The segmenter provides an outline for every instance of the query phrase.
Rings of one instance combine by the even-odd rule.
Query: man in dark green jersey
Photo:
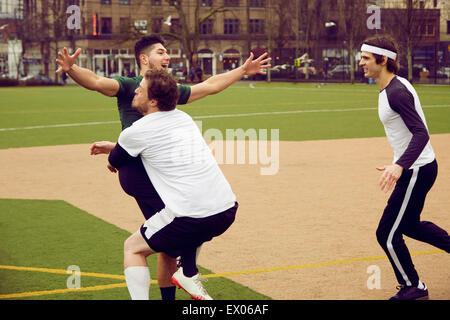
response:
[[[135,92],[147,71],[153,68],[168,70],[170,58],[164,45],[164,41],[157,35],[150,35],[142,38],[135,44],[135,57],[141,73],[136,77],[131,78],[125,77],[108,78],[99,76],[90,70],[79,67],[75,63],[82,49],[77,50],[71,57],[66,48],[58,54],[59,58],[55,61],[61,66],[56,73],[65,72],[78,84],[89,90],[97,91],[107,96],[117,98],[118,109],[123,130],[142,117],[140,113],[131,107]],[[187,104],[210,95],[219,93],[246,75],[265,74],[264,70],[270,67],[270,58],[265,58],[267,53],[253,61],[253,53],[243,65],[226,73],[213,76],[203,82],[190,87],[181,85],[178,86],[179,94],[178,104]],[[146,220],[164,208],[165,206],[150,181],[140,158],[138,156],[135,161],[119,169],[119,180],[124,191],[135,198]],[[171,281],[172,275],[177,271],[176,260],[163,253],[159,253],[157,264],[157,276],[163,300],[175,300],[175,288]],[[97,150],[102,146],[96,145]],[[109,169],[114,172],[114,168]]]

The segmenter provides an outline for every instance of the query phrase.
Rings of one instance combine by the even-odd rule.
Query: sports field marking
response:
[[[303,113],[326,113],[343,112],[366,111],[373,111],[378,109],[373,107],[374,108],[358,108],[336,109],[301,110],[284,111],[264,112],[251,113],[229,114],[210,115],[200,116],[192,116],[193,120],[224,118],[247,117],[255,116],[276,115],[300,114]],[[114,124],[121,123],[118,121],[107,121],[105,122],[97,122],[75,123],[62,124],[48,125],[32,126],[11,128],[0,128],[0,132],[9,131],[40,129],[52,128],[85,126],[98,125]],[[423,106],[423,108],[449,108],[450,105],[430,105],[428,106]]]
[[[72,274],[69,272],[68,274],[67,270],[61,269],[44,268],[34,267],[11,266],[9,265],[0,265],[0,269],[12,270],[19,271],[25,271],[40,272],[58,274],[62,274],[67,275]],[[121,280],[125,280],[125,276],[121,275],[106,274],[100,273],[84,272],[80,272],[80,276],[94,277],[101,278],[114,279]]]
[[[249,85],[240,84],[242,85],[234,85],[230,88],[236,89],[259,90],[285,90],[308,91],[323,91],[350,92],[354,93],[363,92],[367,92],[372,93],[377,92],[378,88],[374,86],[373,89],[369,88],[365,89],[358,88],[357,92],[353,89],[342,87],[337,87],[341,84],[337,83],[326,83],[322,84],[320,83],[316,83],[312,86],[308,87],[296,87],[294,82],[292,87],[272,86],[274,85],[266,86],[258,86],[257,82],[253,82],[254,87],[249,89]],[[415,85],[416,88],[421,86],[425,86],[432,87],[436,88],[436,85],[432,84],[428,85],[424,84],[420,84],[417,86]],[[357,86],[367,86],[367,84],[354,84]],[[449,87],[448,83],[441,86],[444,87]]]
[[[260,269],[212,274],[201,275],[204,278],[215,278],[240,275],[265,273],[278,271],[310,268],[358,262],[369,261],[383,260],[387,259],[387,256],[378,256],[372,257],[352,258],[348,259],[322,262],[309,264]],[[61,289],[42,291],[28,292],[0,295],[0,299],[6,299],[27,297],[56,294],[89,291],[103,290],[117,288],[126,286],[125,281],[120,283],[88,287],[77,289]],[[67,270],[57,269],[13,266],[0,265],[0,269],[41,272],[70,275]],[[84,276],[104,278],[126,280],[123,275],[106,274],[86,272],[80,272],[80,276]],[[415,256],[442,253],[445,251],[441,250],[430,250],[426,251],[414,252],[410,254]],[[157,284],[157,280],[151,280],[151,284]]]
[[[111,289],[117,288],[126,287],[126,283],[124,282],[119,283],[104,285],[85,287],[77,289],[60,289],[40,291],[26,292],[10,294],[4,294],[0,295],[0,299],[12,299],[30,297],[40,296],[45,295],[62,294],[79,292],[96,291]]]

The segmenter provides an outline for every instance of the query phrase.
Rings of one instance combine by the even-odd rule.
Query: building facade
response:
[[[326,75],[330,69],[351,64],[357,71],[357,56],[360,43],[367,35],[390,32],[397,29],[399,16],[396,11],[403,10],[405,1],[373,0],[353,0],[354,8],[345,0],[124,0],[0,0],[0,5],[9,1],[21,2],[25,13],[21,19],[22,28],[16,33],[23,43],[25,73],[42,73],[55,78],[57,51],[66,46],[71,51],[77,48],[83,49],[78,62],[80,66],[88,68],[103,76],[133,75],[138,73],[134,52],[134,44],[140,37],[153,33],[159,33],[164,37],[171,60],[171,68],[178,72],[189,70],[189,48],[196,43],[196,59],[191,61],[198,63],[206,75],[213,75],[235,68],[243,63],[251,50],[257,55],[269,50],[274,65],[293,65],[295,59],[308,54],[311,64],[318,74]],[[423,11],[418,12],[418,16],[431,17],[424,20],[418,42],[425,44],[426,56],[430,56],[429,47],[440,42],[437,58],[444,64],[450,61],[443,40],[448,32],[447,22],[442,24],[449,14],[448,1],[414,1]],[[366,22],[370,15],[365,9],[374,4],[382,8],[381,30],[367,30]]]

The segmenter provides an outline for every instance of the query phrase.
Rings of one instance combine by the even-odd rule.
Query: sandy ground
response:
[[[375,170],[376,166],[388,164],[392,161],[392,151],[385,138],[371,138],[325,141],[279,142],[279,172],[275,175],[260,175],[260,169],[266,165],[254,164],[226,164],[220,166],[231,184],[240,204],[236,221],[224,235],[204,245],[198,264],[216,273],[237,272],[251,272],[230,276],[233,280],[276,299],[385,299],[395,293],[396,280],[387,259],[376,259],[385,255],[376,240],[375,231],[388,196],[380,191],[377,185],[380,174]],[[89,144],[63,146],[23,148],[0,150],[0,198],[41,199],[65,200],[75,206],[130,232],[137,230],[143,220],[137,204],[121,190],[117,176],[106,169],[106,156],[89,156]],[[432,135],[432,142],[439,164],[438,178],[427,199],[422,219],[432,221],[450,231],[450,134]],[[428,253],[412,257],[421,278],[429,287],[431,299],[450,299],[450,255],[443,253]],[[436,251],[434,247],[406,238],[411,252]],[[367,270],[371,265],[379,271],[380,287],[370,290],[366,283],[373,273]]]

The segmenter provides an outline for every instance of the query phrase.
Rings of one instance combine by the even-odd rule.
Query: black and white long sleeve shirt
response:
[[[409,81],[397,75],[379,95],[378,111],[380,119],[383,124],[388,140],[394,151],[394,161],[392,162],[401,166],[406,170],[422,166],[434,161],[435,155],[429,139],[429,133],[424,114],[416,91]]]

